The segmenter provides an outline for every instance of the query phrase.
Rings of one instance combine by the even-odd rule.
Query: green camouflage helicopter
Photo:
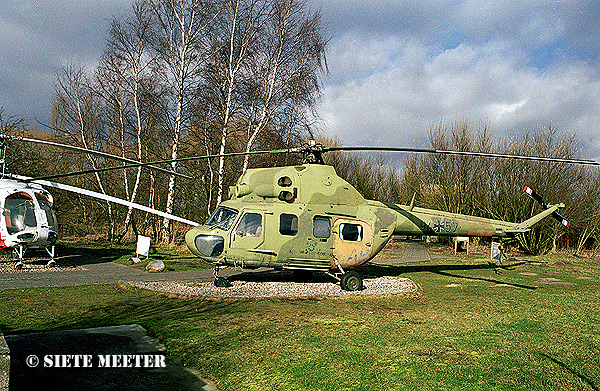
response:
[[[188,231],[186,235],[186,244],[192,253],[215,265],[215,285],[225,287],[230,285],[229,280],[218,276],[218,269],[228,267],[255,268],[264,267],[293,270],[322,271],[338,280],[342,289],[352,291],[363,289],[362,277],[354,270],[367,262],[380,252],[393,235],[423,235],[484,237],[501,238],[530,230],[534,224],[551,215],[567,227],[569,222],[556,212],[565,205],[561,203],[552,205],[543,203],[540,196],[526,186],[525,192],[543,205],[543,211],[523,222],[516,223],[451,213],[430,209],[367,200],[351,185],[337,175],[333,167],[323,164],[322,152],[338,150],[378,150],[435,153],[559,161],[581,164],[596,164],[597,162],[450,151],[398,148],[364,148],[324,147],[316,145],[300,150],[310,156],[309,163],[295,166],[250,169],[238,179],[237,184],[229,188],[229,199],[220,204],[207,222]],[[296,148],[287,152],[299,152]]]

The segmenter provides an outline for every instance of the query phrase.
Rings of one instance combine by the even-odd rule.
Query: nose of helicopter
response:
[[[216,257],[218,257],[222,254],[224,247],[224,236],[217,230],[212,229],[207,226],[198,226],[187,232],[185,237],[186,239],[186,244],[191,252],[205,260],[214,262]]]

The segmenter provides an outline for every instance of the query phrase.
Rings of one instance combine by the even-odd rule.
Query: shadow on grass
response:
[[[600,391],[600,389],[596,383],[589,377],[577,370],[573,368],[561,361],[547,354],[543,353],[538,353],[543,357],[547,359],[556,364],[564,370],[570,373],[576,377],[596,391]]]
[[[55,249],[55,261],[58,266],[73,267],[94,264],[111,262],[125,255],[131,255],[135,250],[123,248],[97,248],[85,246],[71,246],[57,245]],[[52,259],[45,249],[27,249],[24,254],[23,258],[23,262],[28,265],[44,266]],[[17,263],[17,258],[8,251],[1,254],[0,263],[13,264]]]
[[[117,300],[113,300],[100,304],[83,304],[77,309],[71,310],[68,317],[62,316],[58,319],[53,316],[45,319],[39,319],[33,328],[10,325],[5,322],[0,323],[1,330],[6,334],[13,334],[18,335],[41,331],[55,331],[137,323],[146,327],[157,322],[176,323],[186,323],[192,321],[197,322],[200,318],[209,321],[211,317],[229,314],[236,311],[234,302],[221,301],[191,300],[169,297],[163,295],[147,294],[142,294],[131,297],[123,297]]]
[[[373,264],[364,266],[356,270],[365,278],[375,278],[387,276],[397,277],[405,274],[424,273],[432,273],[453,278],[475,280],[488,282],[496,284],[503,284],[525,289],[534,290],[538,287],[528,285],[511,283],[500,279],[482,276],[477,276],[462,274],[461,271],[467,272],[472,271],[489,271],[499,276],[501,270],[511,270],[518,266],[526,264],[528,262],[519,262],[508,265],[498,266],[485,263],[474,265],[459,265],[455,264],[447,265],[409,265],[405,264],[397,265],[377,265]],[[307,283],[327,283],[325,282],[337,283],[336,280],[322,272],[278,270],[267,270],[263,271],[253,271],[245,272],[229,277],[229,281],[260,282],[284,282]]]
[[[499,276],[501,270],[511,270],[518,266],[526,264],[529,262],[519,262],[508,265],[499,266],[488,263],[484,263],[473,265],[450,264],[440,265],[369,265],[359,270],[366,275],[372,275],[377,277],[384,276],[399,276],[410,273],[432,273],[448,277],[471,280],[483,281],[492,283],[509,285],[515,287],[532,290],[537,289],[537,287],[528,285],[511,283],[495,278],[469,275],[458,273],[462,271],[466,272],[471,271],[483,271],[488,270]]]

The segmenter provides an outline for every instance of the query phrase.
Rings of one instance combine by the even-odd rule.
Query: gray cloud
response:
[[[409,0],[400,2],[396,0],[312,0],[312,8],[321,8],[328,33],[332,38],[327,59],[331,73],[323,82],[324,94],[319,113],[325,118],[324,133],[338,136],[347,144],[415,145],[422,142],[430,126],[440,121],[468,117],[472,122],[487,121],[497,134],[553,123],[563,131],[577,132],[589,154],[600,157],[600,142],[595,130],[599,122],[600,56],[600,2],[593,0],[571,2],[556,0],[535,0],[527,2],[512,0]],[[0,5],[0,103],[6,110],[5,114],[27,118],[48,118],[53,93],[52,84],[57,68],[72,63],[94,67],[103,49],[109,21],[112,17],[129,11],[131,0],[73,0],[69,2],[14,0],[5,0]]]
[[[600,141],[596,129],[600,116],[598,109],[600,93],[599,49],[600,3],[592,1],[563,4],[559,1],[477,1],[460,2],[404,2],[397,6],[391,2],[367,1],[356,7],[352,4],[345,7],[341,2],[323,3],[324,15],[334,15],[328,29],[340,28],[332,40],[328,57],[331,75],[325,82],[325,92],[321,107],[326,133],[339,136],[345,144],[395,145],[410,146],[422,143],[430,127],[440,121],[468,117],[474,124],[485,120],[499,137],[528,128],[547,126],[551,123],[562,131],[577,133],[589,157],[600,157]],[[395,26],[389,22],[404,12],[407,16]]]
[[[4,0],[0,6],[0,52],[3,56],[0,60],[0,105],[6,110],[4,114],[29,119],[36,117],[43,119],[48,118],[53,92],[52,84],[57,69],[70,63],[92,66],[96,64],[103,49],[110,18],[129,9],[131,4],[130,0],[74,0],[67,2],[48,0],[33,1],[23,0]]]

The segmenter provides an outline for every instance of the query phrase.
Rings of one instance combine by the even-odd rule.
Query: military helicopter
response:
[[[539,195],[526,186],[525,192],[542,204],[543,211],[523,222],[515,223],[416,207],[412,205],[399,205],[367,200],[351,185],[337,175],[333,167],[323,164],[322,152],[342,150],[380,150],[425,153],[441,153],[463,155],[558,161],[581,164],[600,164],[596,162],[493,154],[406,148],[330,147],[313,145],[289,151],[305,153],[308,163],[296,166],[248,169],[229,190],[229,199],[220,204],[206,223],[187,231],[186,244],[192,253],[215,265],[215,286],[230,287],[229,281],[218,275],[219,269],[227,267],[256,268],[262,267],[306,271],[321,271],[336,279],[344,290],[355,291],[363,288],[362,276],[354,270],[367,262],[380,252],[393,235],[423,235],[484,237],[501,238],[528,231],[534,224],[551,215],[567,227],[569,222],[556,212],[565,204],[544,204]]]
[[[2,213],[0,220],[0,250],[12,251],[13,258],[17,260],[15,268],[20,269],[24,266],[23,257],[27,249],[45,249],[49,256],[48,266],[55,266],[55,244],[59,238],[57,217],[54,212],[54,203],[52,195],[43,186],[60,189],[120,204],[188,224],[196,227],[198,223],[135,203],[88,190],[46,180],[35,180],[31,178],[8,173],[6,167],[6,151],[9,140],[15,140],[43,144],[84,153],[88,153],[122,161],[130,164],[147,166],[153,169],[191,179],[190,177],[148,164],[141,164],[133,160],[92,150],[36,139],[0,135],[0,206]]]

